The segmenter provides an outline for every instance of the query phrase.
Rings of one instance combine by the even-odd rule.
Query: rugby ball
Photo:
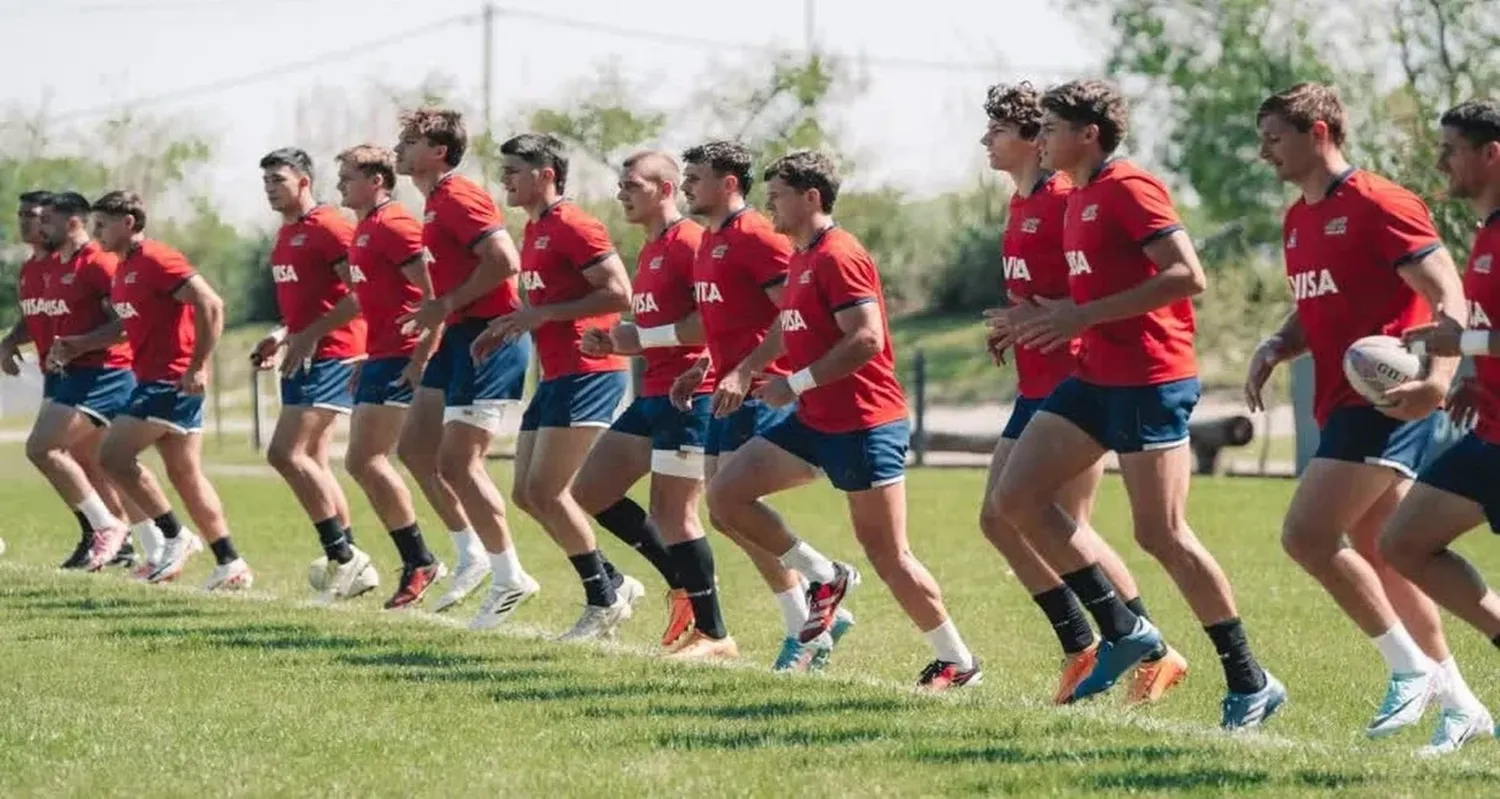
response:
[[[1422,374],[1424,365],[1422,358],[1406,349],[1399,338],[1377,335],[1360,338],[1348,347],[1343,358],[1343,371],[1349,383],[1358,393],[1377,407],[1387,407],[1394,404],[1384,396],[1388,390],[1417,378]]]

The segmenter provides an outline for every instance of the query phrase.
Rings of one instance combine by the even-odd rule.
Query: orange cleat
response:
[[[1078,685],[1092,670],[1097,660],[1098,644],[1094,643],[1083,651],[1065,656],[1057,690],[1052,703],[1059,705],[1069,704]]]
[[[739,655],[737,645],[732,637],[727,636],[722,639],[713,639],[695,628],[675,649],[665,656],[669,659],[679,661],[704,661],[737,659]]]
[[[1141,661],[1135,668],[1128,694],[1128,701],[1132,703],[1149,703],[1159,701],[1167,691],[1186,678],[1188,671],[1188,663],[1184,656],[1171,647],[1167,647],[1167,654],[1160,659],[1152,662]]]
[[[692,628],[695,618],[692,606],[684,589],[673,589],[668,592],[669,618],[666,629],[661,640],[661,645],[670,649],[674,649],[673,644],[681,641],[687,632]]]

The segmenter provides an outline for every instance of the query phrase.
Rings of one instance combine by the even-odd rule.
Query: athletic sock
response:
[[[352,525],[346,525],[343,529],[343,534],[348,544],[352,547],[355,543]]]
[[[949,618],[936,628],[922,634],[932,648],[938,660],[955,664],[962,670],[973,669],[974,661],[972,653],[962,639],[952,622]]]
[[[73,513],[80,526],[80,530],[84,537],[91,537],[92,531],[92,527],[87,517],[81,512],[75,509]]]
[[[810,613],[808,605],[806,589],[800,585],[774,595],[783,618],[786,635],[794,638],[799,636],[809,617]]]
[[[1044,613],[1056,634],[1065,654],[1076,654],[1084,651],[1095,642],[1095,636],[1074,594],[1064,584],[1032,596],[1033,600]]]
[[[156,526],[161,532],[164,538],[169,540],[177,538],[181,531],[181,527],[173,511],[169,510],[166,513],[153,519]]]
[[[618,599],[615,589],[610,580],[604,566],[604,561],[598,549],[584,554],[568,557],[582,581],[588,605],[596,607],[612,607]]]
[[[344,533],[345,527],[336,516],[315,523],[314,526],[324,551],[330,561],[342,564],[350,562],[353,558],[352,550],[349,542]]]
[[[390,535],[404,565],[411,566],[430,566],[436,559],[428,548],[423,538],[418,525],[414,524],[391,531]]]
[[[667,551],[672,559],[673,571],[681,577],[682,587],[694,611],[696,630],[711,638],[722,639],[728,634],[719,603],[715,578],[715,565],[712,550],[706,538],[701,537],[669,546]]]
[[[1492,645],[1496,647],[1496,648],[1500,648],[1500,635],[1495,635],[1491,640]]]
[[[1393,674],[1427,673],[1432,671],[1434,665],[1412,638],[1401,623],[1397,622],[1387,632],[1372,639]]]
[[[1124,602],[1125,606],[1139,618],[1151,621],[1142,598],[1138,596]],[[1143,662],[1156,662],[1167,655],[1167,647],[1164,640],[1155,649],[1143,658]]]
[[[1256,661],[1250,649],[1242,623],[1237,617],[1205,628],[1220,658],[1229,691],[1239,694],[1252,694],[1264,689],[1267,683],[1265,673]]]
[[[512,547],[500,553],[486,553],[492,568],[492,586],[520,587],[524,573],[516,549]]]
[[[594,515],[595,520],[618,539],[632,547],[659,572],[670,588],[683,588],[676,572],[673,559],[668,553],[667,548],[654,522],[640,505],[626,496],[604,510]]]
[[[488,554],[482,542],[472,528],[467,528],[462,530],[452,531],[449,534],[453,544],[460,568],[469,563],[478,561],[485,558]]]
[[[123,526],[121,522],[112,514],[97,492],[89,492],[76,507],[77,512],[84,516],[93,531],[98,531]]]
[[[232,562],[240,557],[235,548],[229,536],[226,535],[211,543],[210,547],[215,557],[217,564],[222,566]]]
[[[1120,599],[1112,585],[1096,563],[1078,571],[1062,575],[1063,580],[1094,619],[1102,637],[1107,641],[1115,641],[1128,635],[1134,631],[1139,620]]]
[[[1483,706],[1467,684],[1458,667],[1455,658],[1451,656],[1439,664],[1441,684],[1438,693],[1440,704],[1444,709],[1455,710],[1465,710]]]
[[[779,560],[786,568],[794,570],[806,576],[808,580],[819,583],[829,583],[837,578],[837,572],[831,560],[799,539],[792,549],[780,556]]]
[[[149,561],[154,561],[164,543],[163,536],[153,521],[147,519],[130,525],[131,532],[144,550],[144,554]]]

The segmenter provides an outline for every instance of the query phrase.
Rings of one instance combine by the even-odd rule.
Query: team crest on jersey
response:
[[[550,236],[538,236],[535,240],[535,242],[533,246],[535,250],[547,250],[550,240]]]
[[[132,271],[128,273],[124,276],[123,281],[126,284],[132,284],[136,283],[137,279],[137,272]]]
[[[1041,218],[1034,217],[1024,218],[1021,224],[1020,229],[1022,233],[1032,234],[1037,233],[1041,225]]]
[[[75,281],[76,275],[73,273],[69,273],[61,276],[59,281],[64,285],[72,285]]]
[[[1331,220],[1325,225],[1324,234],[1328,236],[1338,236],[1345,235],[1347,231],[1348,223],[1347,217],[1338,217]]]
[[[1081,221],[1088,222],[1095,221],[1098,216],[1098,204],[1091,204],[1086,206],[1085,206],[1080,215]]]
[[[360,247],[364,247],[368,246],[370,239],[369,234],[362,234],[356,238],[356,246]]]
[[[293,247],[302,247],[306,242],[306,234],[296,234],[291,238],[290,245]]]
[[[1493,259],[1491,254],[1487,253],[1478,257],[1474,260],[1473,267],[1474,271],[1479,274],[1488,274],[1491,272]]]
[[[729,248],[728,244],[717,244],[711,252],[711,257],[716,260],[722,260],[725,256]]]
[[[1293,229],[1289,235],[1285,245],[1285,249],[1289,250],[1297,248],[1297,230]]]
[[[651,270],[656,271],[660,270],[664,261],[664,256],[659,255],[652,258],[647,266]]]
[[[803,285],[811,284],[812,272],[810,270],[802,272],[799,278],[799,283]]]

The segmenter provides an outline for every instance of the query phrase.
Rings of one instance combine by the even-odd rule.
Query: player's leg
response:
[[[354,547],[348,537],[347,505],[341,512],[340,506],[343,494],[336,477],[319,456],[334,433],[339,412],[332,409],[307,405],[284,405],[267,450],[267,460],[287,483],[311,522],[326,561],[335,570],[354,563],[353,575],[360,574],[369,563],[368,555]]]
[[[201,532],[215,558],[216,567],[204,585],[207,591],[249,589],[254,575],[233,544],[220,496],[202,470],[202,434],[195,430],[187,433],[171,432],[157,440],[156,447],[169,481],[183,501],[186,512]]]
[[[445,425],[445,389],[430,386],[433,380],[446,380],[446,373],[433,376],[443,354],[441,348],[424,374],[423,385],[415,390],[403,424],[397,447],[397,454],[453,540],[457,561],[453,580],[455,585],[461,576],[475,588],[489,572],[489,561],[456,496],[439,471],[438,451]],[[384,606],[390,610],[419,603],[430,588],[447,573],[446,566],[439,560],[426,566],[403,569],[396,591]],[[446,604],[440,603],[440,609],[447,609],[469,593],[465,592]]]
[[[101,464],[109,478],[125,496],[151,518],[163,536],[162,548],[146,580],[150,582],[162,582],[174,579],[179,575],[187,559],[200,545],[195,534],[183,529],[165,493],[155,478],[139,461],[139,455],[174,430],[171,422],[149,420],[166,418],[168,402],[161,397],[169,393],[175,396],[175,388],[161,384],[149,384],[138,388],[133,396],[129,411],[116,419],[109,429],[100,449]]]
[[[124,521],[111,511],[99,493],[90,482],[85,471],[71,453],[80,443],[94,435],[97,422],[73,405],[54,400],[45,404],[26,442],[26,452],[29,459],[48,480],[66,504],[84,516],[89,524],[92,535],[89,554],[81,568],[96,572],[115,559],[126,541],[128,529]]]

